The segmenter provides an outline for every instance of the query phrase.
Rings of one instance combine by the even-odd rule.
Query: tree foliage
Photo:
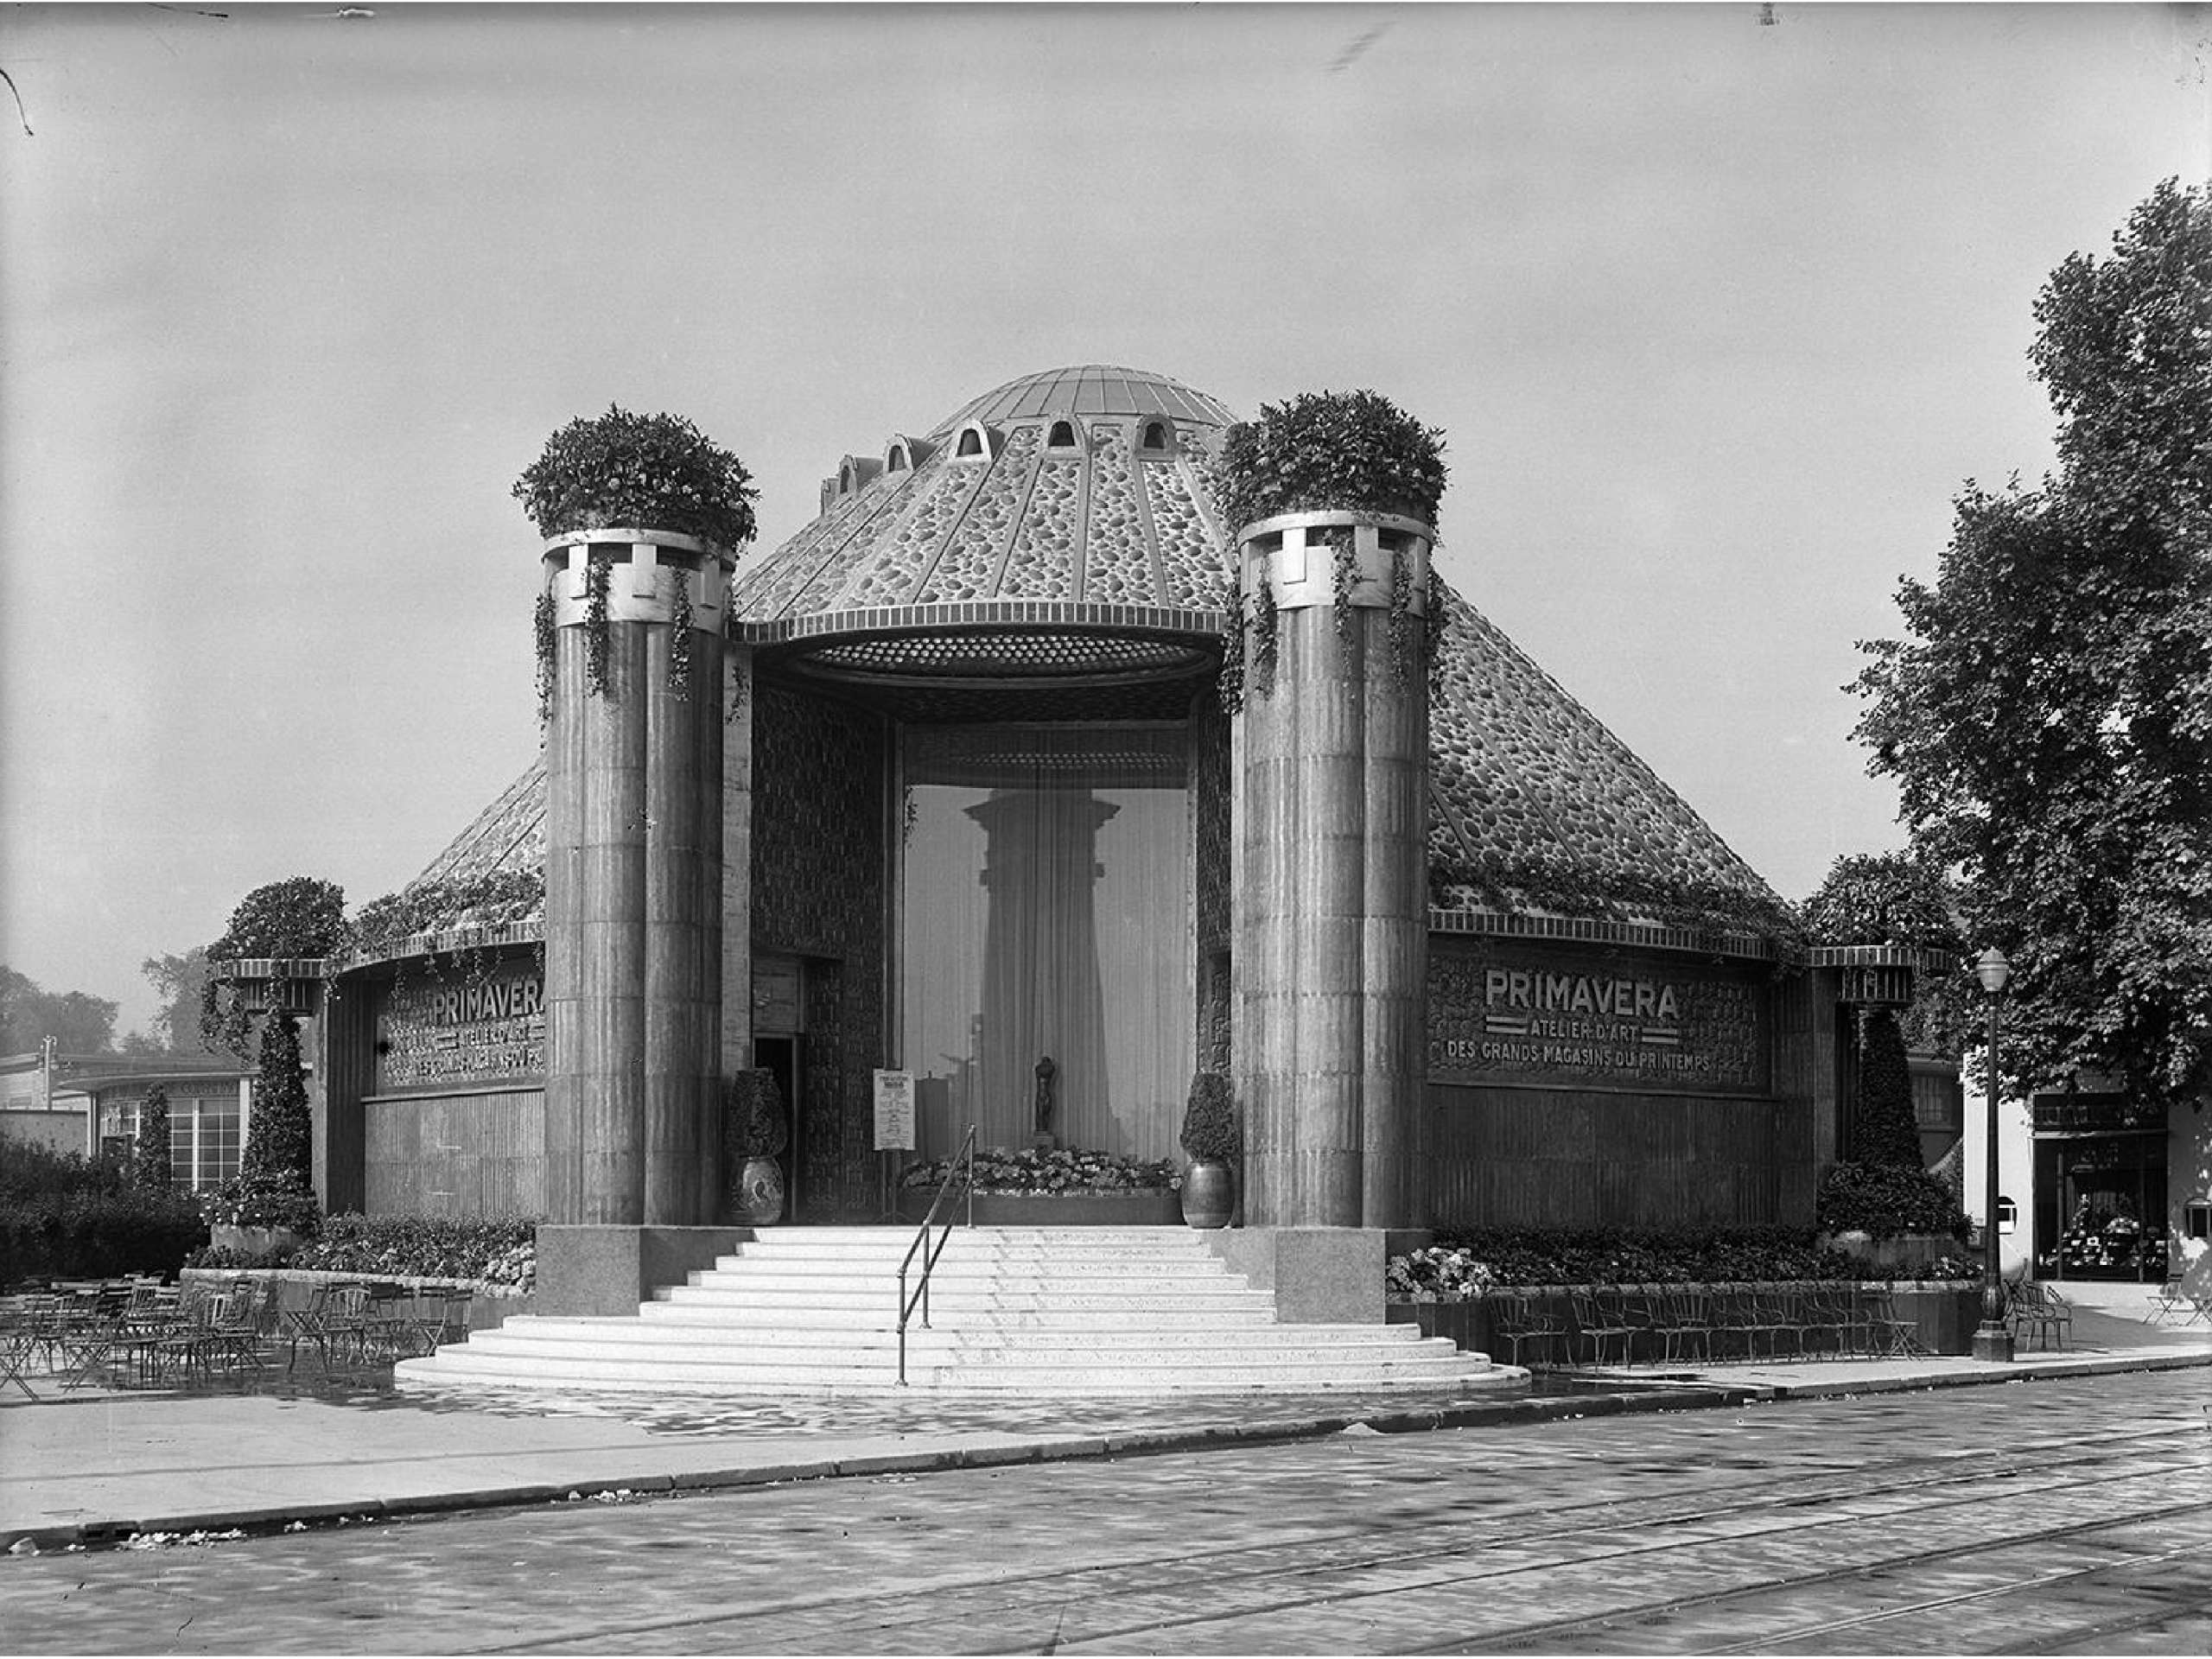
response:
[[[60,1053],[105,1054],[111,1049],[118,1003],[79,991],[51,994],[16,970],[0,965],[0,1053],[11,1054],[35,1052],[47,1036],[54,1037]]]
[[[1969,953],[1956,921],[1961,899],[1956,885],[1944,872],[1907,852],[1840,856],[1802,907],[1803,925],[1811,942],[1829,945],[1897,945],[1917,949],[1940,965],[1915,975],[1913,1001],[1899,1019],[1908,1050],[1958,1059],[1975,1022],[1979,994],[1962,964]]]
[[[2084,1069],[2118,1072],[2143,1099],[2198,1098],[2212,1084],[2212,192],[2165,181],[2133,213],[2106,260],[2075,253],[2056,270],[2037,300],[2031,361],[2058,417],[2058,469],[2035,489],[1966,487],[1934,585],[1904,579],[1897,598],[1911,638],[1863,644],[1872,660],[1854,686],[1868,700],[1857,734],[1872,750],[1870,771],[1896,779],[1915,853],[1961,873],[1967,937],[2001,946],[2014,964],[2005,1062],[2031,1084],[2050,1084]]]
[[[144,1033],[133,1033],[122,1044],[124,1052],[151,1053],[187,1052],[205,1046],[199,1027],[200,1015],[212,970],[206,946],[194,945],[181,955],[165,954],[148,957],[142,963],[141,973],[159,997],[159,1006]]]

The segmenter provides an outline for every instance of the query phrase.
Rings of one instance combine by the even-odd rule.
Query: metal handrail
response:
[[[900,1309],[898,1326],[899,1385],[906,1386],[906,1332],[918,1306],[925,1329],[930,1326],[929,1288],[931,1274],[955,1224],[949,1216],[944,1222],[943,1230],[933,1244],[929,1243],[931,1229],[937,1224],[939,1210],[950,1193],[957,1177],[961,1179],[966,1192],[966,1225],[973,1228],[973,1163],[977,1127],[971,1123],[903,1261],[899,1270]],[[908,1276],[917,1252],[923,1252],[920,1281],[910,1295],[907,1287]]]

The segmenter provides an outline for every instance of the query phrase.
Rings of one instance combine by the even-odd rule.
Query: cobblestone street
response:
[[[46,1554],[0,1564],[0,1624],[18,1652],[2184,1652],[2212,1650],[2212,1418],[2203,1373],[2182,1371],[1401,1435],[1351,1433],[1322,1440],[1105,1461],[823,1481],[728,1492],[494,1511],[158,1548]]]

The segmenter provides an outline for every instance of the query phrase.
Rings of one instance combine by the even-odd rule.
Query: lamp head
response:
[[[1983,952],[1974,964],[1974,970],[1985,992],[1993,996],[2001,993],[2009,981],[2011,966],[2006,957],[1994,946]]]

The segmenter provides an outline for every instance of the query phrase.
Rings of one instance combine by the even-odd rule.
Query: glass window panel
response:
[[[944,1152],[974,1121],[982,1146],[1022,1147],[1034,1130],[1039,1060],[1053,1059],[1052,1128],[1062,1145],[1149,1157],[1172,1156],[1192,1057],[1185,735],[1180,728],[976,728],[921,729],[906,734],[901,988],[903,1063],[916,1072],[925,1154]]]
[[[238,1174],[239,1168],[239,1115],[235,1105],[222,1106],[201,1103],[196,1114],[197,1136],[194,1182],[195,1189],[218,1184]]]

